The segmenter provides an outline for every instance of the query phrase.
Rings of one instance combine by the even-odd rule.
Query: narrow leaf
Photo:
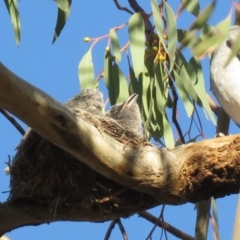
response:
[[[209,37],[207,37],[204,39],[198,44],[197,44],[193,50],[193,55],[196,57],[200,58],[219,47],[226,38],[228,34],[230,27],[231,21],[230,17],[228,17],[225,19],[216,26],[216,33]]]
[[[212,197],[211,200],[212,216],[213,214],[214,226],[215,226],[214,229],[214,234],[216,238],[216,240],[219,240],[220,239],[219,232],[218,216],[218,212],[216,200]]]
[[[106,51],[105,53],[104,60],[104,79],[106,86],[108,90],[109,100],[111,105],[115,105],[116,103],[116,97],[115,90],[113,84],[113,74],[112,70],[113,68],[112,66],[113,56],[112,56],[110,51]]]
[[[115,57],[117,62],[119,63],[121,60],[121,54],[119,41],[116,33],[114,29],[110,29],[110,32],[109,32],[112,45],[113,49],[113,54]]]
[[[16,44],[19,46],[20,42],[21,27],[19,15],[17,0],[4,0],[5,4],[10,16],[13,27],[15,39]]]
[[[190,30],[199,29],[207,22],[212,15],[213,11],[215,8],[216,4],[216,0],[215,0],[209,4],[198,16],[197,18],[192,25],[191,24]]]
[[[125,101],[129,96],[129,94],[127,82],[125,77],[118,65],[115,62],[112,67],[112,77],[110,81],[112,81],[113,82],[109,85],[113,86],[114,90],[115,96],[114,102],[119,103]]]
[[[198,16],[200,11],[200,7],[199,2],[198,0],[181,0],[183,5],[183,9],[184,8],[189,12],[193,14],[194,16]]]
[[[177,40],[177,32],[175,16],[174,12],[171,7],[166,3],[168,2],[164,2],[166,14],[166,19],[168,31],[168,45],[167,45],[170,64],[169,72],[171,72],[172,69],[174,64],[175,55]]]
[[[91,51],[90,49],[83,57],[80,62],[78,68],[79,79],[81,90],[88,88],[90,88],[90,89],[94,87],[94,67],[92,62],[92,58]]]
[[[168,53],[168,50],[165,44],[164,33],[164,28],[162,16],[161,16],[158,4],[156,0],[151,0],[151,6],[153,14],[153,18],[156,30],[159,37],[161,43],[166,53]]]
[[[216,121],[214,117],[213,113],[209,105],[209,103],[207,99],[207,97],[204,80],[202,67],[200,62],[194,58],[192,57],[189,62],[189,66],[188,70],[191,81],[194,82],[193,86],[195,89],[197,93],[202,105],[206,112],[208,116],[211,120],[214,125],[216,125]]]
[[[130,63],[129,57],[127,55],[129,69],[130,81],[131,81],[130,84],[130,92],[132,93],[136,93],[142,95],[140,94],[139,83],[136,78],[132,67]]]
[[[165,113],[166,98],[164,96],[164,91],[163,78],[161,69],[161,65],[159,62],[155,64],[154,69],[155,81],[156,97],[156,101],[157,107],[160,112],[160,113],[164,115]]]
[[[54,0],[56,3],[58,7],[58,8],[65,12],[68,12],[70,9],[71,4],[71,0]]]
[[[175,142],[174,144],[174,139],[172,130],[171,125],[170,125],[168,120],[166,114],[164,114],[162,120],[163,118],[163,136],[166,146],[166,147],[170,148],[174,148]]]
[[[138,79],[140,73],[143,72],[144,66],[145,43],[145,28],[143,19],[140,13],[136,13],[131,16],[131,17],[129,21],[128,28],[129,37],[130,43],[130,47],[135,75]]]
[[[176,67],[178,70],[179,76],[182,83],[182,84],[186,90],[186,91],[191,98],[195,101],[198,102],[198,96],[193,86],[195,83],[190,81],[190,78],[188,74],[188,64],[183,55],[181,52],[178,52],[178,54],[176,60]]]
[[[71,0],[65,0],[64,0],[64,4],[60,6],[62,6],[62,8],[58,7],[58,12],[54,35],[52,43],[54,43],[58,37],[59,37],[61,32],[65,25],[69,16],[71,3]],[[67,1],[68,7],[65,6],[66,2]],[[57,4],[61,2],[61,0],[59,0]],[[66,10],[63,10],[64,9]]]
[[[188,46],[186,47],[192,48],[196,46],[200,41],[201,43],[201,39],[199,37],[195,36],[195,32],[193,31],[187,31],[182,29],[178,29],[177,32],[178,42],[180,42],[183,48],[183,46]],[[180,49],[182,49],[181,47]]]
[[[180,96],[184,105],[184,107],[187,113],[188,117],[190,117],[193,113],[194,108],[192,102],[190,100],[187,92],[183,85],[181,80],[178,74],[175,70],[173,70],[172,75],[175,80],[176,86],[177,84],[177,89]]]

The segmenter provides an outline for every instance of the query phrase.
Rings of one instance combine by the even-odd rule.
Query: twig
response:
[[[115,219],[111,221],[111,224],[110,224],[108,229],[104,238],[104,240],[108,240],[110,237],[112,231],[115,226],[115,225],[118,221],[118,219]]]
[[[126,7],[122,7],[118,2],[118,0],[113,0],[116,6],[119,10],[122,10],[127,12],[131,14],[135,14],[133,12]]]
[[[124,240],[128,240],[128,238],[126,232],[120,219],[119,217],[117,220],[117,221],[119,228],[123,236],[123,238]]]
[[[151,238],[153,233],[157,226],[157,225],[156,221],[152,229],[148,235],[146,239],[146,240],[151,239],[153,238]],[[165,206],[165,203],[162,207],[160,214],[158,218],[158,220],[164,219],[163,218],[163,214]],[[164,223],[164,220],[163,221]]]
[[[169,85],[172,91],[173,97],[173,105],[172,116],[172,120],[177,130],[182,144],[185,144],[185,140],[183,135],[182,132],[182,131],[179,124],[177,120],[177,107],[178,97],[175,89],[173,83],[172,79],[169,76]]]
[[[186,233],[183,232],[169,224],[164,221],[161,220],[155,217],[149,213],[144,211],[140,212],[139,211],[139,216],[145,219],[146,219],[152,223],[155,224],[160,227],[165,229],[166,231],[170,233],[176,237],[181,239],[184,240],[194,240],[194,238]]]
[[[0,107],[0,112],[9,120],[22,135],[26,134],[25,133],[24,129],[19,125],[21,124],[18,124],[18,122],[5,110],[1,108]]]

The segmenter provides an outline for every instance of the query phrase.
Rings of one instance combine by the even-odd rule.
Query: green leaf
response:
[[[112,81],[112,83],[110,85],[114,87],[115,99],[115,101],[113,102],[120,103],[126,100],[129,96],[129,94],[127,82],[125,77],[118,65],[115,62],[112,67],[112,77],[110,81]]]
[[[200,30],[200,38],[202,39],[206,39],[204,38],[209,37],[215,34],[215,32],[216,32],[214,27],[208,24],[205,24]]]
[[[19,15],[17,0],[4,0],[5,4],[10,16],[13,27],[15,39],[16,44],[19,46],[20,42],[21,27]]]
[[[58,8],[65,12],[68,12],[70,9],[71,4],[71,0],[54,0],[56,3],[58,7]]]
[[[145,120],[144,127],[146,129],[147,129],[149,124],[149,122],[146,123],[146,119],[150,118],[149,119],[150,122],[152,112],[150,112],[151,108],[150,107],[151,99],[150,82],[150,78],[149,74],[148,74],[146,69],[144,69],[144,72],[140,75],[139,80],[140,85],[141,89],[141,94],[140,92],[141,100],[142,116],[144,116],[144,122]]]
[[[214,223],[214,233],[216,237],[217,240],[221,239],[220,238],[219,233],[218,215],[218,212],[216,200],[212,197],[211,198],[211,202],[212,214],[214,221],[215,225]]]
[[[201,43],[201,39],[199,37],[195,36],[195,32],[193,31],[187,31],[182,29],[178,29],[177,32],[178,42],[180,42],[182,46],[180,49],[182,49],[183,46],[188,46],[186,47],[192,48],[196,46],[200,41]]]
[[[166,147],[170,148],[174,148],[175,145],[174,140],[172,129],[170,124],[167,118],[166,114],[164,114],[162,120],[163,118],[163,136],[166,146]]]
[[[144,68],[144,64],[145,44],[145,28],[143,19],[140,13],[134,13],[129,20],[128,29],[130,44],[130,48],[135,75],[138,79],[140,73],[143,72]]]
[[[193,86],[195,89],[195,90],[197,93],[202,105],[206,112],[208,116],[211,120],[214,125],[216,125],[216,121],[214,117],[213,113],[210,107],[209,103],[207,99],[207,95],[205,87],[203,73],[201,63],[193,57],[192,57],[189,62],[188,72],[190,77],[191,81],[194,82]]]
[[[130,86],[130,90],[131,94],[134,93],[140,94],[139,83],[137,80],[135,76],[134,71],[130,63],[129,56],[127,56],[129,69],[130,81],[131,79]]]
[[[113,59],[114,58],[109,50],[105,52],[104,63],[104,79],[106,86],[108,90],[109,100],[111,105],[115,105],[116,103],[116,98],[115,91],[113,83],[113,69],[112,65]]]
[[[198,102],[198,96],[193,86],[196,83],[191,82],[190,78],[188,74],[188,64],[183,55],[181,52],[178,52],[176,60],[176,67],[178,70],[179,76],[182,83],[188,94],[194,101]]]
[[[66,23],[70,12],[71,0],[63,0],[62,4],[61,5],[60,2],[62,1],[60,0],[58,1],[56,0],[57,5],[59,5],[60,4],[61,6],[63,8],[58,7],[58,12],[57,21],[56,23],[54,35],[52,43],[54,43],[59,36]],[[66,4],[67,1],[68,7],[65,6]],[[61,9],[67,9],[67,11]]]
[[[171,7],[166,3],[168,2],[164,2],[166,13],[166,19],[168,31],[168,44],[167,49],[168,47],[168,52],[170,63],[169,71],[170,73],[174,65],[175,54],[177,41],[177,32],[175,16],[174,12]]]
[[[94,87],[94,67],[92,62],[92,58],[91,51],[90,49],[83,57],[80,62],[78,68],[79,79],[81,90],[88,88],[90,88],[90,89]]]
[[[151,0],[151,6],[153,14],[153,18],[156,30],[159,37],[161,43],[166,53],[168,53],[168,50],[165,44],[164,33],[164,28],[162,16],[161,16],[157,1],[155,0]]]
[[[156,62],[154,68],[155,82],[156,96],[156,101],[157,107],[161,114],[164,115],[165,113],[165,108],[167,99],[166,99],[164,95],[164,91],[163,76],[161,67],[162,67],[160,63],[158,62]]]
[[[215,0],[209,4],[198,16],[197,18],[192,25],[191,24],[190,30],[199,29],[206,24],[206,23],[212,15],[213,11],[215,8],[216,4],[216,0]]]
[[[119,63],[121,60],[121,54],[119,41],[116,33],[114,29],[110,29],[110,32],[109,32],[112,45],[113,49],[113,54],[115,57],[117,62]]]
[[[193,14],[194,16],[198,16],[200,11],[200,7],[199,2],[198,0],[181,0],[182,4],[183,4],[183,8],[184,8],[189,12]]]
[[[193,55],[196,57],[201,58],[208,53],[213,51],[221,45],[223,41],[225,41],[226,38],[228,34],[230,27],[231,21],[230,17],[228,17],[225,19],[216,26],[216,31],[213,35],[202,40],[202,42],[201,42],[194,47],[193,51]]]
[[[180,77],[176,71],[174,70],[173,69],[172,75],[175,80],[176,86],[177,84],[177,89],[180,96],[184,105],[184,107],[187,113],[188,117],[190,117],[193,113],[194,108],[192,103],[189,98],[188,94],[184,86],[183,85],[183,84]]]

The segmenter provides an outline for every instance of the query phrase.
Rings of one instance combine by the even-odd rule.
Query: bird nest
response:
[[[44,139],[34,131],[30,129],[25,135],[17,149],[17,153],[10,165],[10,170],[11,178],[10,182],[11,188],[9,198],[10,201],[15,201],[24,200],[33,201],[53,209],[57,206],[83,207],[92,211],[113,212],[126,212],[146,209],[154,206],[158,203],[151,196],[126,188],[106,178],[95,172],[68,153],[49,142]],[[129,131],[125,131],[120,125],[113,120],[103,117],[96,117],[86,112],[79,113],[82,118],[89,122],[97,128],[118,140],[127,144],[136,145],[143,142],[142,138]]]

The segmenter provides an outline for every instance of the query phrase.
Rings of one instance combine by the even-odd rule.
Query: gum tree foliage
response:
[[[147,13],[134,1],[128,0],[132,10],[121,6],[119,1],[113,1],[119,9],[130,13],[130,17],[125,24],[110,29],[109,33],[100,38],[92,39],[87,37],[83,40],[91,44],[89,49],[81,59],[78,69],[81,89],[96,88],[99,80],[103,79],[108,91],[109,100],[112,105],[122,102],[128,98],[130,94],[135,93],[139,95],[139,102],[145,134],[151,140],[165,147],[172,148],[182,144],[196,141],[196,137],[203,136],[203,130],[199,118],[197,123],[199,131],[198,135],[191,137],[192,125],[197,114],[197,106],[203,109],[206,117],[212,121],[213,126],[216,125],[214,114],[220,109],[207,97],[201,63],[201,59],[211,54],[225,39],[228,33],[231,22],[230,15],[215,26],[209,26],[208,21],[215,9],[216,1],[210,1],[205,9],[200,9],[199,0],[179,0],[179,10],[175,13],[167,1],[148,0],[151,7],[151,13]],[[60,36],[61,32],[64,27],[69,15],[71,6],[71,0],[55,0],[58,11],[57,19],[53,37],[53,44]],[[201,229],[201,237],[196,233],[196,239],[206,239],[210,204],[210,200],[196,204],[198,212],[196,230]],[[12,23],[16,44],[20,45],[21,29],[17,0],[4,0]],[[92,56],[92,48],[103,38],[108,39],[108,44],[105,49],[104,60],[102,64],[103,70],[97,77],[94,73],[94,66]],[[179,103],[181,101],[190,120],[190,126],[187,132],[183,132],[178,121],[177,113]],[[189,29],[177,29],[177,22],[183,10],[196,17]],[[119,45],[118,32],[123,28],[128,28],[128,40],[123,47]],[[192,56],[188,61],[182,52],[186,48],[190,49]],[[120,63],[126,64],[129,71],[127,77],[121,69]],[[215,224],[217,223],[215,202],[212,198],[212,204]],[[155,221],[146,212],[141,215],[150,221]],[[183,239],[193,239],[180,233],[179,237]],[[112,226],[117,223],[121,226],[120,218],[112,222]],[[177,132],[178,140],[174,138],[173,132]],[[217,224],[214,233],[218,236]],[[124,54],[128,58],[122,58]],[[169,232],[169,227],[165,227]],[[202,214],[206,216],[201,218]]]

